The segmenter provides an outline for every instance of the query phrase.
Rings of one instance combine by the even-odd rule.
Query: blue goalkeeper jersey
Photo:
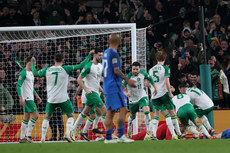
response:
[[[221,137],[221,139],[229,139],[230,137],[230,129],[226,129],[228,130],[223,131]]]
[[[115,67],[119,67],[121,71],[122,70],[121,65],[121,61],[118,52],[111,48],[109,48],[104,51],[102,60],[103,68],[103,79],[104,77],[103,90],[104,94],[110,94],[117,93],[121,91],[122,91],[122,79],[118,76],[115,74],[113,68]]]

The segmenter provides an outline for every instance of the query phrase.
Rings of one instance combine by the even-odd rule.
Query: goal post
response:
[[[10,114],[14,114],[15,120],[3,123],[0,119],[1,132],[0,130],[0,142],[4,142],[8,141],[15,142],[19,141],[20,135],[20,125],[23,118],[23,110],[19,103],[16,88],[18,74],[19,74],[23,67],[23,62],[26,57],[33,56],[37,59],[37,68],[39,69],[53,65],[53,58],[55,53],[62,51],[66,59],[65,64],[70,65],[79,63],[84,60],[84,59],[90,50],[98,47],[104,50],[108,47],[108,41],[110,33],[118,33],[121,37],[121,42],[118,51],[121,57],[123,72],[126,74],[131,71],[131,63],[138,60],[142,65],[142,69],[146,69],[146,29],[136,29],[136,23],[128,23],[126,24],[115,24],[75,25],[53,26],[40,26],[18,27],[0,27],[0,53],[3,60],[0,62],[2,71],[0,72],[6,74],[1,84],[3,89],[9,93],[13,100],[13,107],[1,112],[0,118]],[[46,100],[45,84],[45,80],[40,78],[35,78],[34,88],[42,99],[42,104],[37,104],[38,110],[40,115],[32,132],[32,136],[35,141],[40,141],[42,121],[44,117]],[[82,109],[78,102],[74,101],[73,99],[77,86],[76,78],[79,74],[79,70],[70,74],[68,90],[69,96],[74,106],[75,113],[79,113]],[[141,114],[134,123],[133,133],[137,135],[140,123],[145,120]],[[52,132],[50,128],[49,129],[46,136],[48,140],[52,137]],[[90,139],[95,139],[96,136],[90,132],[88,132]],[[2,91],[0,95],[1,100],[5,98]],[[66,118],[63,116],[63,122],[65,127]],[[5,108],[10,102],[6,100]],[[99,128],[103,129],[101,123]]]

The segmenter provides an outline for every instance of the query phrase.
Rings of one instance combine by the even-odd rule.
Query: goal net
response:
[[[122,62],[122,68],[125,75],[131,71],[131,63],[134,61],[139,61],[145,70],[146,68],[146,53],[145,49],[146,37],[146,33],[145,29],[137,30],[135,24],[110,24],[106,25],[79,25],[57,26],[25,27],[4,27],[0,28],[0,102],[1,111],[0,109],[0,142],[18,142],[20,138],[21,129],[21,124],[23,117],[23,107],[19,105],[19,100],[17,94],[16,85],[20,71],[25,67],[24,61],[27,56],[34,56],[37,62],[36,66],[38,70],[54,64],[53,60],[55,53],[62,52],[65,57],[65,65],[71,65],[79,63],[85,59],[90,50],[97,48],[104,50],[108,47],[108,38],[111,33],[119,33],[121,40],[118,52],[119,52]],[[35,99],[39,114],[39,118],[36,122],[31,135],[34,141],[39,141],[41,137],[42,124],[45,114],[45,108],[47,100],[46,91],[46,82],[45,78],[35,78],[34,88],[43,101],[39,105]],[[52,118],[50,124],[46,137],[46,140],[56,140],[63,138],[67,117],[61,114],[60,109],[57,109]],[[71,73],[69,79],[68,91],[70,99],[73,104],[75,113],[75,120],[76,120],[78,113],[82,111],[83,105],[81,102],[81,96],[79,93],[77,100],[73,99],[78,85],[76,80],[80,72],[79,70]],[[135,123],[134,121],[135,127],[133,132],[136,133],[145,129],[143,114],[140,111],[138,119]],[[91,140],[94,140],[98,135],[91,133],[91,127],[88,131],[88,135]],[[98,127],[101,131],[104,131],[104,127],[100,121]]]

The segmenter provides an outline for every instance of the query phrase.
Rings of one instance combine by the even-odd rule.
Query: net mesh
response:
[[[19,100],[17,94],[16,86],[19,74],[24,67],[24,59],[29,56],[35,56],[37,63],[37,70],[50,66],[54,64],[53,60],[55,53],[62,52],[65,56],[65,65],[71,65],[79,63],[85,59],[89,52],[89,51],[98,47],[104,50],[108,47],[108,39],[110,33],[119,33],[121,38],[121,43],[118,51],[121,57],[123,73],[128,74],[131,70],[132,57],[131,30],[130,28],[89,29],[55,30],[41,30],[31,31],[16,31],[0,32],[0,54],[1,58],[0,65],[1,70],[0,94],[1,107],[0,124],[1,129],[0,138],[0,142],[7,142],[5,141],[16,142],[20,140],[20,132],[21,122],[23,118],[23,107],[19,105]],[[42,122],[44,118],[47,95],[46,90],[46,82],[45,78],[35,78],[34,87],[38,94],[42,100],[42,104],[38,104],[35,98],[35,102],[37,105],[39,114],[39,119],[37,120],[32,132],[33,140],[38,141],[41,137]],[[46,136],[47,140],[55,137],[58,139],[62,138],[65,129],[65,125],[67,118],[66,116],[61,116],[61,110],[57,109],[53,117],[50,122],[50,127]],[[76,79],[80,72],[79,70],[71,73],[69,79],[68,91],[70,99],[73,103],[75,114],[75,121],[77,117],[77,113],[81,112],[83,108],[81,101],[81,97],[79,94],[77,100],[74,100],[75,93],[78,85]],[[137,61],[141,62],[142,66],[146,66],[145,47],[145,29],[136,30],[137,37],[132,39],[137,39]],[[94,139],[98,137],[89,130],[88,134],[90,139]],[[104,130],[103,123],[99,122],[99,129]],[[139,122],[142,123],[145,119],[141,117]],[[13,117],[9,115],[13,113]]]

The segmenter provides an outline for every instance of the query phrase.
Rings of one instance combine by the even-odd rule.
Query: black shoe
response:
[[[93,134],[94,133],[103,134],[102,130],[101,132],[97,127],[96,129],[92,129]]]
[[[57,138],[51,137],[53,138],[49,139],[49,141],[57,141]]]
[[[91,140],[89,139],[87,133],[80,133],[80,135],[84,140],[89,141]]]
[[[20,139],[19,143],[31,143],[29,142],[28,142],[26,138],[22,138],[24,139]]]
[[[29,143],[33,143],[32,137],[31,136],[27,136],[25,137]]]
[[[64,138],[62,137],[60,137],[58,141],[64,141]]]

